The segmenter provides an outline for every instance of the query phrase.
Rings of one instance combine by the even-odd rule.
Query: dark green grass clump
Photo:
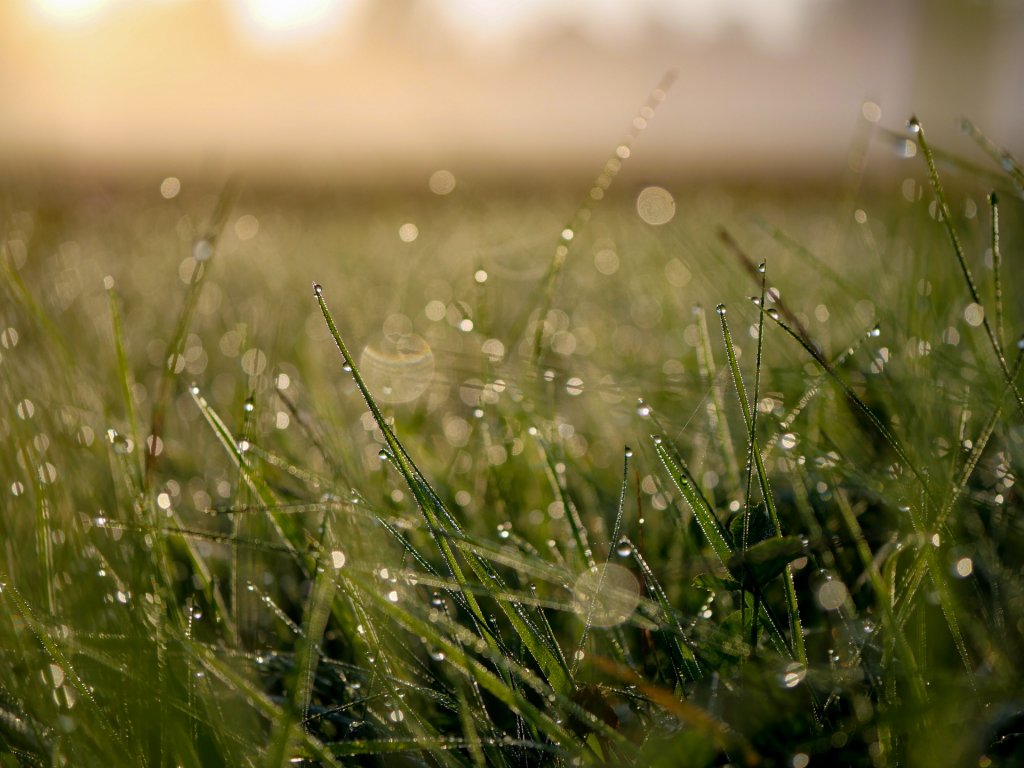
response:
[[[801,199],[787,205],[711,192],[678,197],[672,222],[650,227],[609,190],[632,141],[623,143],[568,222],[553,214],[563,201],[493,201],[461,187],[445,198],[341,207],[327,196],[290,204],[229,188],[217,199],[183,194],[174,200],[51,195],[32,207],[11,192],[5,226],[0,317],[0,762],[8,766],[477,765],[1011,766],[1024,764],[1024,526],[1016,477],[1024,441],[1018,280],[1000,254],[1019,252],[1021,168],[967,125],[1001,170],[985,174],[949,155],[934,155],[961,174],[955,200],[944,192],[924,135],[911,123],[920,163],[888,193],[858,198],[848,177],[838,207]],[[658,90],[640,114],[649,120],[664,93]]]

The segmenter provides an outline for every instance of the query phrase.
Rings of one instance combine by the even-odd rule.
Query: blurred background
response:
[[[476,177],[523,181],[591,179],[663,73],[675,65],[681,74],[669,97],[635,146],[631,164],[664,183],[730,179],[788,183],[836,179],[843,168],[864,100],[881,105],[879,126],[901,130],[913,112],[923,120],[935,143],[982,158],[956,128],[961,115],[1012,149],[1024,141],[1024,3],[905,0],[239,0],[8,0],[0,6],[0,158],[9,171],[105,178],[139,174],[216,179],[240,169],[249,177],[350,186],[421,183],[439,167]]]

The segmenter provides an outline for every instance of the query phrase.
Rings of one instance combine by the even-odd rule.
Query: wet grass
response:
[[[187,182],[175,196],[10,187],[5,201],[0,353],[0,761],[9,766],[374,764],[429,765],[1021,765],[1024,535],[1016,474],[1024,440],[1019,343],[1020,167],[968,123],[964,128],[997,163],[981,175],[951,154],[932,154],[920,130],[899,138],[904,174],[864,194],[849,173],[835,199],[676,190],[674,218],[657,226],[671,200],[638,184],[612,185],[632,141],[622,142],[586,198],[501,196],[445,181],[444,194],[353,199],[323,193],[298,200],[230,184],[216,197]],[[651,120],[657,94],[637,118]]]

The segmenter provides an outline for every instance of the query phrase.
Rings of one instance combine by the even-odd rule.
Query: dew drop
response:
[[[760,298],[755,296],[756,297],[750,297],[750,298],[752,302],[755,306],[759,306],[761,305]]]
[[[778,311],[774,308],[769,308],[766,313],[773,319],[778,319],[779,315]]]
[[[624,538],[619,542],[616,550],[617,556],[624,558],[629,557],[632,553],[632,546],[628,539]]]
[[[652,410],[645,402],[643,398],[639,398],[637,402],[637,413],[641,418],[646,419],[651,416]]]
[[[716,308],[717,313],[721,316],[724,316],[726,313],[726,307],[723,303],[719,303]]]
[[[352,371],[352,367],[349,363],[345,362],[342,367],[345,372],[350,372]]]
[[[316,296],[321,296],[322,294],[322,288],[318,283],[314,282],[313,283],[313,289]]]
[[[197,395],[198,395],[200,391],[198,386],[194,384],[193,384],[191,388],[191,390],[192,394]]]
[[[381,449],[378,454],[380,461],[384,461],[388,460],[389,456],[388,452],[385,450]]]
[[[912,116],[908,122],[907,126],[911,132],[916,133],[920,132],[921,127],[919,121],[916,116]]]
[[[209,240],[204,238],[196,241],[193,247],[193,257],[197,263],[201,263],[206,261],[212,256],[213,248]]]
[[[659,435],[654,435],[653,438],[653,442],[657,445],[661,445],[662,443],[662,437]]]
[[[766,270],[766,262],[762,261],[758,266],[758,271],[763,274]]]
[[[633,450],[628,446],[626,446],[625,451],[625,457],[630,459],[633,455]]]
[[[254,405],[251,401],[247,401],[244,405],[244,410],[247,412],[252,412],[254,409]]]

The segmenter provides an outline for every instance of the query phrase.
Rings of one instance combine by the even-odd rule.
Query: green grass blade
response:
[[[1002,170],[1009,174],[1014,181],[1018,189],[1024,188],[1024,170],[1014,156],[1006,149],[997,145],[989,139],[969,120],[963,119],[961,123],[961,129],[973,139],[991,158],[997,162]]]
[[[623,160],[630,156],[630,149],[638,124],[635,118],[630,131],[606,163],[590,191],[567,224],[560,237],[553,258],[542,283],[537,324],[533,346],[532,367],[536,368],[541,354],[544,325],[572,242],[584,225],[590,220],[593,210],[604,195],[621,166]],[[665,74],[636,117],[643,121],[640,125],[646,125],[646,121],[650,119],[679,75],[680,70],[674,67]],[[525,328],[529,312],[513,328],[513,332],[510,336],[514,346]]]
[[[137,460],[138,477],[143,484],[142,491],[145,492],[144,478],[145,474],[142,456],[149,452],[140,436],[139,426],[133,391],[133,378],[127,356],[123,320],[117,295],[112,284],[108,292],[118,371],[118,378],[130,429],[130,435],[136,446],[134,453]]]
[[[696,492],[693,484],[687,477],[688,473],[684,473],[685,467],[681,468],[677,467],[665,447],[662,438],[656,436],[654,440],[656,452],[676,486],[691,508],[708,542],[724,567],[731,560],[733,553],[719,520],[708,506],[701,495]]]
[[[443,519],[451,523],[459,534],[461,529],[409,457],[380,411],[336,327],[324,300],[321,287],[314,283],[314,294],[333,338],[364,399],[384,437],[390,451],[389,456],[405,480],[428,524],[432,530],[444,533]],[[497,602],[552,684],[563,695],[575,690],[575,686],[568,671],[548,646],[539,632],[529,624],[518,606],[499,598]],[[446,536],[440,535],[436,539],[452,575],[461,586],[467,583]],[[463,588],[462,593],[470,610],[484,628],[488,623],[472,591]],[[467,563],[485,585],[493,581],[493,577],[475,557],[468,557]],[[482,629],[495,654],[500,652],[494,639],[487,630]]]
[[[1001,269],[1002,259],[999,246],[999,220],[998,195],[993,191],[988,197],[991,213],[991,247],[993,264],[994,296],[996,311],[996,336],[1001,354],[1005,355],[1004,347],[1005,343],[1003,324],[1003,311]]]
[[[209,226],[204,237],[197,241],[193,252],[205,258],[196,258],[196,264],[189,281],[181,312],[172,338],[166,349],[168,356],[154,396],[150,433],[154,443],[163,433],[167,409],[173,390],[173,383],[177,375],[177,368],[202,289],[212,263],[220,237],[239,191],[237,180],[232,179],[224,186]],[[158,455],[148,450],[146,464],[146,484],[151,485]]]
[[[929,179],[938,204],[945,230],[951,244],[972,298],[979,306],[984,306],[978,289],[965,258],[964,252],[952,222],[952,214],[938,176],[934,161],[922,127],[915,117],[910,120],[910,127],[916,134],[928,167]],[[988,318],[987,313],[983,313],[982,322],[1004,377],[1014,395],[1021,413],[1024,414],[1024,402],[1007,365],[1001,345],[997,339]]]
[[[707,401],[707,410],[710,426],[718,435],[717,445],[726,470],[730,493],[739,494],[741,487],[738,463],[725,411],[723,398],[716,371],[710,337],[708,330],[705,310],[699,305],[695,305],[694,310],[699,336],[697,351],[699,370],[705,391],[711,391],[711,399]]]
[[[763,459],[756,439],[754,413],[749,407],[725,313],[725,306],[720,304],[718,308],[729,361],[750,441],[750,461],[756,467],[762,498],[767,508],[775,530],[776,537],[781,538],[783,533],[776,509]],[[791,634],[791,645],[795,656],[803,665],[807,662],[796,592],[791,569],[787,566],[783,573]],[[759,326],[763,336],[763,321]]]
[[[911,648],[900,623],[894,620],[892,609],[892,598],[879,571],[856,516],[849,504],[845,494],[833,480],[836,491],[837,503],[844,521],[854,539],[858,554],[869,576],[876,599],[876,604],[882,613],[886,628],[891,632],[904,664],[915,699],[921,703],[927,700],[926,686]]]

